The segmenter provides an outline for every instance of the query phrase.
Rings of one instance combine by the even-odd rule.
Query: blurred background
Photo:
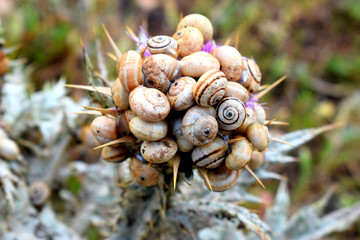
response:
[[[141,25],[151,36],[162,34],[172,35],[182,14],[201,13],[210,19],[214,27],[214,38],[218,44],[224,44],[227,39],[231,40],[230,45],[234,46],[237,33],[239,36],[238,49],[243,56],[252,57],[257,61],[262,73],[262,84],[270,84],[284,75],[288,76],[286,81],[261,100],[269,105],[268,118],[289,122],[289,126],[271,128],[280,133],[305,128],[316,127],[336,122],[343,122],[343,127],[320,136],[293,153],[299,157],[299,162],[278,167],[276,171],[288,177],[291,194],[292,210],[321,197],[330,186],[336,186],[336,191],[330,202],[329,210],[352,205],[356,200],[360,199],[360,70],[360,0],[324,0],[314,1],[254,0],[250,1],[228,0],[218,1],[180,0],[141,0],[133,1],[117,0],[40,0],[36,1],[0,0],[0,14],[6,47],[16,46],[18,50],[10,55],[10,59],[23,58],[33,69],[31,76],[32,89],[40,89],[46,81],[58,79],[63,76],[68,83],[84,84],[88,82],[82,59],[81,39],[91,57],[95,58],[95,44],[97,40],[104,52],[113,52],[101,27],[103,22],[122,52],[136,48],[135,44],[125,33],[127,25],[137,34]],[[360,231],[360,222],[346,233],[336,233],[331,236],[341,239],[358,235]],[[266,190],[254,189],[257,194],[272,196],[278,183],[269,181]],[[115,77],[115,63],[110,57],[105,59],[109,72]],[[79,99],[84,92],[72,91],[72,97]]]

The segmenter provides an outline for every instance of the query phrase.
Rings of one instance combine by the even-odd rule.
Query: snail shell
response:
[[[172,139],[168,137],[165,137],[159,141],[153,142],[148,141],[144,141],[141,145],[141,147],[140,151],[145,160],[151,163],[155,163],[156,164],[165,162],[169,160],[173,157],[174,157],[178,149],[176,142]]]
[[[178,56],[179,46],[176,40],[171,37],[164,35],[161,35],[153,37],[147,41],[147,48],[151,54],[166,54],[171,56],[177,59]]]
[[[213,33],[213,28],[211,23],[209,19],[206,17],[200,14],[190,14],[181,19],[177,27],[177,31],[178,30],[185,27],[194,27],[200,30],[203,35],[205,43],[212,39]]]
[[[231,82],[229,81],[226,89],[224,97],[235,97],[239,99],[239,100],[243,102],[247,102],[249,98],[249,93],[247,89],[243,87],[240,83],[236,82]]]
[[[167,94],[172,106],[172,109],[176,111],[181,111],[187,109],[193,105],[195,101],[194,99],[193,92],[194,87],[196,83],[195,79],[194,79],[190,77],[183,77],[181,78],[176,80],[171,86]]]
[[[245,69],[243,72],[241,79],[237,82],[241,83],[251,94],[257,92],[261,82],[261,73],[259,68],[255,61],[251,59],[245,58],[243,58]]]
[[[130,152],[126,146],[124,145],[116,145],[118,146],[104,147],[102,150],[101,155],[104,160],[108,162],[121,162],[125,160],[130,156]]]
[[[206,107],[196,105],[187,110],[187,111],[183,118],[182,123],[182,131],[186,139],[192,144],[198,146],[203,145],[211,141],[215,138],[218,131],[218,124],[215,118],[216,113],[214,108],[210,106]]]
[[[121,83],[124,88],[129,92],[133,89],[140,85],[144,84],[144,77],[142,71],[142,65],[143,61],[140,54],[135,51],[131,50],[124,53],[119,60],[117,64],[117,73]]]
[[[188,141],[187,141],[183,134],[182,129],[182,119],[180,118],[178,118],[172,122],[172,134],[175,136],[178,147],[178,149],[182,152],[189,152],[195,147]]]
[[[192,152],[192,159],[195,165],[199,167],[210,168],[215,168],[221,164],[224,161],[226,153],[228,149],[227,145],[223,139],[219,137],[216,137],[213,141],[201,146],[196,147]]]
[[[242,125],[244,121],[246,116],[245,104],[238,99],[233,97],[229,97],[221,100],[216,109],[218,123],[220,128],[224,130],[233,130],[237,128]]]
[[[158,122],[153,123],[147,122],[142,119],[139,117],[134,117],[130,122],[129,127],[130,125],[130,130],[133,135],[139,139],[143,141],[157,141],[165,137],[168,129],[167,122],[163,120]]]
[[[113,84],[111,88],[112,96],[114,102],[117,107],[122,110],[127,110],[129,107],[129,92],[126,90],[125,89],[118,78],[117,78]]]
[[[224,191],[228,189],[235,184],[241,170],[237,171],[229,170],[231,169],[226,168],[225,164],[221,164],[220,166],[214,169],[209,169],[207,173],[208,174],[208,178],[211,186],[211,189],[216,192],[220,192]],[[207,183],[204,178],[204,182],[206,186],[210,189]]]
[[[17,159],[17,158],[20,154],[20,151],[18,145],[12,140],[6,137],[0,137],[0,157],[2,157],[9,161],[13,161]]]
[[[217,69],[212,69],[203,74],[199,79],[196,84],[194,90],[194,96],[195,100],[199,105],[204,106],[208,106],[216,104],[223,98],[227,85],[227,80],[224,73]]]
[[[112,117],[104,116],[98,116],[92,121],[91,125],[91,129],[93,134],[99,142],[99,143],[103,144],[114,140],[117,139],[117,126],[116,119]]]
[[[255,116],[256,120],[257,121],[262,124],[264,124],[264,123],[266,119],[266,115],[265,110],[261,105],[257,104],[255,104],[254,107]]]
[[[250,124],[247,129],[247,137],[253,146],[260,151],[261,151],[265,150],[269,143],[270,138],[269,133],[267,127],[257,122],[253,122],[255,123]]]
[[[243,62],[242,57],[238,50],[231,46],[220,46],[211,52],[212,55],[216,57],[219,61],[221,66],[220,70],[225,73],[226,78],[230,81],[236,81],[240,79],[242,75],[243,69]]]
[[[227,168],[233,170],[239,170],[243,168],[247,165],[250,160],[252,153],[252,147],[248,140],[244,137],[231,145],[231,153],[226,157],[225,162]]]
[[[130,170],[131,174],[136,181],[140,184],[144,186],[152,186],[156,185],[159,181],[160,176],[160,172],[155,168],[151,166],[150,166],[145,162],[141,161],[140,159],[135,156],[134,155],[131,159],[130,164]]]
[[[252,123],[256,121],[255,113],[253,109],[249,107],[246,107],[246,114],[245,119],[243,123],[239,128],[235,129],[235,133],[242,135],[246,135],[246,133],[248,126]]]
[[[138,116],[148,122],[157,122],[162,120],[166,118],[170,111],[170,104],[167,97],[160,91],[156,89],[152,88],[148,88],[141,86],[131,91],[129,98],[130,107],[134,114]]]
[[[172,36],[177,42],[179,46],[179,55],[180,57],[184,57],[190,54],[201,50],[203,46],[204,42],[204,38],[202,33],[201,32],[201,31],[196,28],[192,27],[185,27],[187,28],[182,28],[178,29],[176,33]]]
[[[189,55],[184,57],[181,61],[182,69],[182,73],[184,76],[199,77],[206,72],[212,69],[218,69],[220,68],[220,64],[218,60],[213,56],[207,52],[199,51],[200,52],[195,52]]]
[[[33,205],[37,207],[41,207],[42,206],[46,203],[50,196],[51,192],[49,187],[48,184],[42,181],[36,181],[32,183],[31,184],[29,188],[29,194],[30,200]]]
[[[255,170],[262,166],[262,163],[263,165],[265,159],[265,155],[264,152],[254,151],[253,152],[250,161],[248,164],[249,167],[253,170]]]
[[[167,92],[170,86],[170,81],[180,76],[181,72],[180,62],[176,59],[168,55],[164,54],[155,54],[157,55],[152,55],[148,57],[144,60],[143,69],[146,76],[146,86],[158,89],[163,92]]]
[[[0,76],[3,75],[6,71],[7,73],[8,67],[8,59],[5,54],[6,53],[3,53],[0,49]]]

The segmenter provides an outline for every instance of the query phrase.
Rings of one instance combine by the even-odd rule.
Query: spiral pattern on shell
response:
[[[234,97],[229,97],[221,100],[217,107],[216,112],[217,110],[217,117],[218,123],[220,128],[224,130],[233,130],[241,126],[245,120],[246,114],[245,104],[238,99]]]
[[[203,74],[199,79],[194,89],[194,97],[197,103],[202,106],[208,106],[217,104],[224,96],[227,85],[227,80],[224,73],[217,69],[212,69]]]
[[[259,68],[255,61],[251,59],[247,58],[244,57],[243,60],[245,68],[245,70],[244,70],[241,78],[238,82],[240,83],[252,94],[258,91],[261,81],[261,73]]]
[[[200,30],[203,35],[205,43],[212,39],[213,33],[213,28],[211,23],[209,19],[206,17],[200,14],[190,14],[182,18],[177,27],[177,29],[180,29],[186,27],[194,27]]]
[[[159,36],[155,36],[148,40],[147,45],[147,47],[150,53],[155,54],[167,54],[175,58],[179,57],[178,56],[179,46],[176,40],[171,37],[164,35],[157,35]]]
[[[195,79],[194,79],[190,77],[183,77],[181,78],[176,80],[171,86],[167,94],[167,96],[169,99],[172,106],[172,109],[176,111],[181,111],[187,109],[193,105],[195,101],[193,95],[193,90],[196,83]]]
[[[176,33],[172,36],[177,42],[179,46],[179,55],[180,57],[184,57],[190,54],[201,50],[203,46],[204,42],[204,38],[202,33],[197,28],[191,27],[188,27],[184,28],[178,29]]]
[[[51,194],[51,191],[48,184],[46,182],[42,181],[36,181],[32,183],[29,188],[29,196],[31,201],[34,206],[39,207],[40,207],[46,203],[46,202],[49,198]]]

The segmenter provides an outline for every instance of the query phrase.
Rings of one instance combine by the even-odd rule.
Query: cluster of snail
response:
[[[105,146],[102,150],[102,158],[109,162],[121,162],[131,157],[130,168],[133,178],[139,183],[146,186],[152,186],[158,183],[160,176],[159,165],[178,166],[181,161],[192,159],[191,169],[198,168],[206,186],[213,191],[224,191],[234,184],[240,172],[249,162],[252,157],[257,156],[263,157],[263,151],[267,148],[270,138],[265,122],[265,110],[260,104],[249,101],[250,96],[259,90],[261,79],[261,74],[258,66],[254,60],[242,57],[238,50],[231,46],[217,46],[212,38],[213,34],[212,24],[205,16],[198,14],[190,14],[180,20],[176,33],[171,37],[162,35],[149,38],[145,47],[138,52],[133,50],[126,51],[117,62],[117,78],[111,88],[111,95],[117,109],[107,111],[108,115],[97,116],[91,124],[92,132],[98,141]]]

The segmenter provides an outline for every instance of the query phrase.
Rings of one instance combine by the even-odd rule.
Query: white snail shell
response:
[[[229,97],[221,100],[216,109],[218,123],[220,128],[224,130],[234,130],[242,125],[244,121],[246,116],[246,112],[244,103],[238,99],[234,97]]]
[[[218,131],[218,124],[215,118],[216,113],[214,108],[210,106],[206,107],[196,105],[187,110],[187,111],[183,118],[182,123],[182,131],[186,139],[192,144],[198,146],[203,145],[211,141],[215,138]]]
[[[167,54],[177,59],[178,56],[179,46],[176,40],[171,37],[164,35],[157,35],[159,36],[155,36],[148,40],[147,44],[147,48],[151,54]]]
[[[188,141],[187,141],[183,134],[182,129],[182,118],[176,118],[172,123],[172,134],[175,136],[178,147],[178,149],[182,152],[189,152],[195,147]]]
[[[140,184],[144,186],[152,186],[156,185],[159,181],[160,176],[160,172],[155,168],[151,166],[147,166],[149,165],[147,163],[142,161],[135,156],[134,155],[131,159],[130,164],[130,170],[131,174],[136,181]]]
[[[112,117],[104,116],[98,116],[92,121],[91,125],[91,129],[93,134],[98,141],[102,144],[112,141],[116,139],[117,139],[117,126],[116,119]]]
[[[224,97],[235,97],[239,99],[239,100],[243,102],[247,102],[249,98],[249,93],[247,89],[243,87],[240,83],[228,81],[228,83],[227,88],[226,88]]]
[[[172,139],[168,137],[166,137],[158,141],[144,141],[141,145],[140,153],[144,158],[147,161],[151,163],[155,163],[156,164],[166,162],[172,158],[173,157],[174,157],[178,149],[176,142]]]
[[[147,122],[142,119],[139,117],[134,117],[130,122],[129,126],[130,128],[131,133],[137,138],[144,141],[157,141],[165,137],[167,133],[168,127],[167,122],[163,120],[158,122],[153,123]]]
[[[212,190],[216,192],[220,192],[224,191],[228,189],[235,184],[241,170],[237,171],[231,170],[227,168],[226,168],[225,164],[221,164],[220,166],[214,169],[209,169],[207,172],[208,177],[211,187]],[[204,178],[204,182],[206,186],[210,189],[210,188]]]
[[[170,86],[170,81],[171,81],[181,75],[181,69],[180,62],[176,59],[168,55],[164,54],[155,54],[145,58],[143,65],[143,69],[146,76],[146,86],[158,89],[163,92],[167,92]]]
[[[12,140],[6,137],[0,137],[0,157],[2,157],[9,161],[13,161],[17,159],[17,158],[20,154],[20,150],[17,144]]]
[[[140,85],[144,84],[144,77],[142,71],[142,65],[143,61],[139,53],[135,51],[131,50],[124,53],[119,60],[117,64],[117,73],[121,83],[124,88],[129,92],[133,89]]]
[[[243,62],[242,57],[238,50],[231,46],[220,46],[211,52],[212,55],[216,57],[219,61],[221,66],[220,70],[225,73],[226,78],[230,81],[237,81],[241,78],[243,70]]]
[[[261,82],[261,73],[259,68],[255,61],[251,59],[245,58],[243,58],[243,60],[245,68],[242,75],[241,79],[238,82],[242,84],[251,94],[257,92]]]
[[[269,133],[267,127],[257,122],[253,122],[255,123],[250,124],[247,129],[247,137],[251,143],[257,150],[261,151],[265,150],[269,143],[270,138]]]
[[[124,88],[119,79],[118,77],[113,84],[111,88],[112,96],[112,98],[115,104],[119,109],[123,110],[127,110],[129,107],[129,92]]]
[[[121,162],[125,160],[130,156],[130,152],[126,146],[124,145],[118,145],[116,146],[104,147],[102,150],[101,155],[103,159],[104,160],[108,162]]]
[[[141,86],[131,91],[129,98],[130,107],[134,114],[138,116],[148,122],[157,122],[162,120],[166,118],[170,111],[170,104],[167,97],[160,91],[156,89],[152,88],[148,88]]]
[[[266,119],[266,114],[265,110],[261,105],[257,104],[255,104],[254,107],[254,109],[256,120],[257,121],[262,124],[264,124],[264,123]]]
[[[255,170],[262,166],[262,163],[263,165],[265,159],[265,155],[264,152],[254,151],[253,152],[250,161],[248,164],[249,167],[253,170]]]
[[[243,123],[239,128],[235,129],[235,133],[242,135],[246,135],[246,133],[248,126],[252,123],[256,121],[256,118],[254,110],[250,107],[246,107],[246,114],[245,119]]]
[[[231,145],[231,153],[226,157],[225,162],[227,168],[233,170],[239,170],[243,168],[247,165],[250,160],[252,153],[252,147],[248,140],[244,137]]]
[[[171,103],[172,107],[173,110],[177,111],[181,111],[187,109],[193,105],[195,101],[194,99],[193,92],[194,87],[196,83],[195,79],[194,79],[190,77],[184,77],[177,79],[171,86],[168,92],[167,91],[167,96],[169,99]]]
[[[203,74],[199,79],[196,84],[194,90],[194,96],[195,100],[199,105],[204,106],[208,106],[217,104],[224,96],[227,85],[227,80],[224,73],[217,69],[212,69]]]
[[[224,160],[228,149],[227,145],[223,139],[219,137],[216,137],[213,141],[201,146],[196,147],[192,152],[192,159],[196,166],[206,168],[215,168],[221,164]]]
[[[211,23],[209,19],[206,17],[200,14],[190,14],[182,18],[177,27],[178,30],[185,27],[194,27],[200,30],[203,35],[205,43],[212,39],[213,33],[213,28]]]
[[[207,52],[199,51],[200,52],[195,52],[189,55],[188,55],[181,59],[182,70],[182,74],[186,76],[197,77],[199,77],[206,72],[213,69],[218,69],[220,68],[220,64],[218,60],[213,56]]]
[[[180,57],[184,57],[190,54],[201,50],[203,46],[204,42],[204,38],[201,32],[201,31],[196,28],[192,27],[185,27],[187,28],[182,28],[177,30],[177,32],[171,37],[176,40],[179,45],[179,55]]]

